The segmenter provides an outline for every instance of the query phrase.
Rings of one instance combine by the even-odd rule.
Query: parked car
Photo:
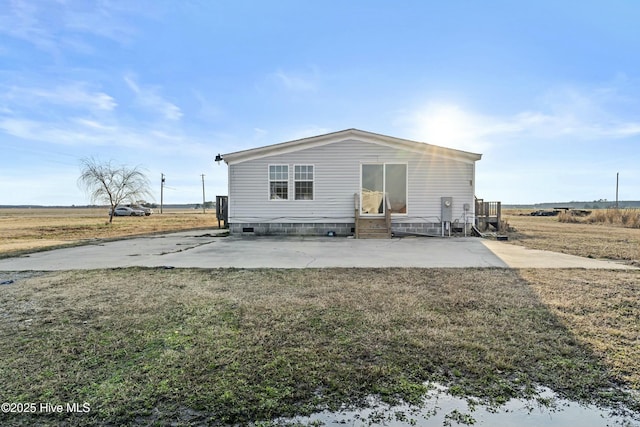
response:
[[[124,206],[118,206],[120,207],[116,207],[113,213],[114,216],[144,216],[145,212],[142,210],[132,208]]]
[[[153,213],[153,210],[150,208],[142,206],[129,206],[133,209],[136,210],[140,210],[144,212],[144,215],[149,216]]]

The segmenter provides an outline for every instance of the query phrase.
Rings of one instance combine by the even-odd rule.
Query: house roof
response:
[[[352,139],[420,153],[424,153],[470,161],[476,161],[481,159],[482,155],[478,154],[400,138],[383,135],[352,128],[340,131],[281,143],[250,149],[234,152],[222,155],[223,160],[228,164],[232,164],[279,154],[283,154]]]

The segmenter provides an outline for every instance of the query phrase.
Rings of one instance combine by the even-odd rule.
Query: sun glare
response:
[[[416,138],[426,143],[468,151],[483,153],[491,144],[484,138],[495,130],[496,125],[480,115],[468,112],[456,105],[448,104],[431,104],[415,114],[412,121],[415,127]]]

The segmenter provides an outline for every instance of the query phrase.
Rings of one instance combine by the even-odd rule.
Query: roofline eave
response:
[[[223,160],[228,164],[242,162],[259,158],[292,152],[323,145],[329,144],[343,140],[349,136],[357,137],[366,142],[375,143],[379,143],[416,152],[423,152],[436,151],[434,154],[447,157],[460,158],[472,161],[481,160],[482,154],[474,153],[430,144],[411,140],[388,136],[360,130],[353,128],[321,135],[304,138],[266,146],[243,150],[222,155]]]

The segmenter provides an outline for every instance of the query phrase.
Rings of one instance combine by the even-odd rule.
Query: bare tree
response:
[[[114,166],[111,161],[105,162],[100,162],[92,158],[83,158],[81,161],[81,174],[78,180],[78,185],[86,191],[93,203],[101,201],[109,204],[111,208],[109,222],[112,222],[115,208],[120,204],[124,202],[133,202],[146,196],[152,197],[149,180],[138,167],[130,168],[126,166]]]

